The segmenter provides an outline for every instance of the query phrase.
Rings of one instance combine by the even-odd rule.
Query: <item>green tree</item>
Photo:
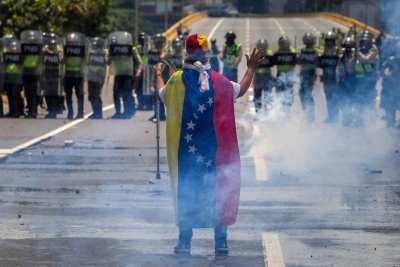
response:
[[[67,1],[63,0],[2,0],[0,3],[0,34],[14,33],[18,37],[23,30],[34,29],[41,31],[55,32],[60,35],[68,31],[78,31],[90,36],[101,35],[103,31],[109,28],[107,14],[111,4],[111,0],[71,0]]]

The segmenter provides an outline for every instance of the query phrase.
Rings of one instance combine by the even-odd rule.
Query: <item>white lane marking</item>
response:
[[[278,21],[277,19],[273,18],[272,19],[273,23],[274,22],[281,33],[282,35],[286,35],[284,30],[283,29],[281,25]]]
[[[250,54],[250,20],[248,17],[246,20],[246,54]]]
[[[213,28],[208,37],[208,40],[210,40],[213,36],[215,32],[220,25],[223,21],[225,18],[221,18]]]
[[[284,261],[283,257],[279,240],[279,237],[277,232],[264,232],[266,233],[262,233],[262,242],[264,257],[264,263],[266,267],[285,267]]]
[[[321,33],[317,28],[312,25],[307,21],[303,19],[301,19],[302,22],[309,27],[315,32],[318,37],[319,35],[320,37]]]
[[[84,118],[75,120],[54,130],[47,133],[22,144],[11,149],[0,149],[0,158],[1,158],[14,153],[20,150],[24,149],[37,143],[43,140],[51,137],[74,126],[88,119],[88,117],[93,113],[90,113],[86,115],[85,114]],[[107,106],[102,109],[104,111],[108,110],[114,107],[114,104]]]
[[[262,154],[261,155],[261,156],[256,153],[251,153],[251,157],[253,158],[254,162],[256,180],[259,181],[268,181],[269,179],[266,165],[265,160]],[[253,136],[256,137],[260,135],[261,133],[261,129],[260,124],[256,123],[253,123]],[[251,114],[256,115],[255,108],[254,106],[250,108],[250,112]]]

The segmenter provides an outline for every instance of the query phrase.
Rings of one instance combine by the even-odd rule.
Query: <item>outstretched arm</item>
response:
[[[239,97],[243,96],[247,91],[252,81],[254,74],[255,70],[259,65],[265,57],[261,57],[261,56],[264,52],[260,49],[258,49],[254,48],[252,53],[250,57],[246,54],[247,65],[247,69],[242,79],[239,83],[240,87],[240,92],[238,96]]]
[[[163,88],[165,84],[162,75],[162,73],[165,67],[164,63],[160,62],[155,65],[154,66],[155,72],[156,86],[156,90],[158,91],[162,88]]]

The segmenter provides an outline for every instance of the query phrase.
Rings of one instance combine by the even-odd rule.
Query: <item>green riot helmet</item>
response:
[[[74,33],[73,33],[67,36],[67,38],[66,43],[67,41],[67,45],[70,45],[75,46],[79,44],[80,38]]]
[[[178,49],[183,47],[183,43],[182,39],[181,39],[178,37],[177,37],[172,41],[171,45],[173,49],[174,47],[175,51],[178,47]]]
[[[360,51],[363,53],[367,53],[373,46],[373,41],[370,35],[366,34],[363,34],[360,39],[359,44]]]
[[[278,39],[278,43],[279,47],[281,47],[285,46],[290,47],[291,43],[290,38],[289,40],[288,36],[284,35],[282,36]]]
[[[19,47],[19,43],[16,41],[11,41],[10,45],[9,46],[9,52],[14,53],[18,53],[20,52],[19,49],[20,51]]]
[[[91,43],[91,44],[94,49],[102,49],[104,45],[103,39],[102,41],[99,37],[94,37]]]
[[[267,40],[262,38],[263,39],[259,39],[256,44],[256,48],[258,49],[262,49],[265,52],[267,52],[269,45]]]
[[[356,47],[356,42],[354,38],[355,37],[350,36],[348,37],[347,37],[343,40],[342,44],[342,48],[344,49],[346,53],[349,53],[353,51]]]
[[[226,39],[230,41],[234,41],[236,38],[236,34],[232,31],[228,31],[225,36]]]
[[[306,45],[314,45],[315,43],[315,36],[310,32],[308,32],[304,34],[302,40],[303,40],[303,44]]]
[[[337,35],[334,32],[330,31],[329,32],[325,34],[325,41],[326,45],[335,45],[336,39],[337,39]]]
[[[138,43],[143,46],[144,46],[144,44],[146,36],[145,32],[141,32],[140,34],[139,32],[138,39]]]
[[[166,40],[164,36],[160,33],[159,33],[155,35],[154,35],[152,39],[152,42],[154,46],[154,48],[158,50],[163,48],[164,45],[165,47]]]

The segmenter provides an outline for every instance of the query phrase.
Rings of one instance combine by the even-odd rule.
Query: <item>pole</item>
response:
[[[165,6],[165,27],[164,31],[167,31],[168,27],[168,5],[167,7],[168,0],[164,0]]]
[[[155,92],[156,96],[156,110],[156,130],[157,148],[157,166],[156,179],[161,179],[160,172],[160,144],[159,146],[160,140],[160,129],[159,122],[160,124],[159,107],[160,102],[159,99],[157,90],[157,88]]]
[[[138,0],[134,0],[135,6],[135,30],[134,35],[135,33],[135,39],[134,43],[136,47],[138,44],[138,27],[139,15],[139,11],[138,13],[139,7],[138,9],[139,5]]]

